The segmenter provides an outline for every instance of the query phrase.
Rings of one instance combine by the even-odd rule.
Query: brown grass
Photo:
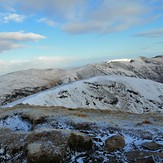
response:
[[[141,123],[144,124],[153,124],[150,122],[151,121],[145,120]]]
[[[78,117],[81,117],[84,118],[89,116],[81,112],[77,112],[72,114]]]

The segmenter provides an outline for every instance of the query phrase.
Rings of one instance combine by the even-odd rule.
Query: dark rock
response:
[[[132,90],[127,90],[128,92],[134,94],[134,95],[138,95],[138,92],[136,92]]]
[[[135,163],[155,163],[155,162],[152,156],[150,156],[148,157],[140,158],[135,160]]]
[[[162,148],[163,148],[163,146],[157,143],[152,141],[153,142],[146,142],[142,144],[142,147],[148,150],[158,150]]]
[[[126,153],[126,156],[129,162],[136,162],[134,161],[138,160],[136,161],[147,158],[151,156],[160,158],[161,160],[163,157],[163,153],[156,152],[158,153],[154,152],[149,152],[134,150],[136,151],[131,151]],[[142,163],[144,163],[143,161]]]
[[[75,129],[80,130],[90,130],[91,126],[91,124],[90,123],[84,122],[85,123],[75,124],[75,127],[74,125]]]
[[[108,152],[112,152],[119,149],[123,148],[125,145],[125,140],[123,136],[121,135],[115,135],[109,138],[105,141],[105,148]]]

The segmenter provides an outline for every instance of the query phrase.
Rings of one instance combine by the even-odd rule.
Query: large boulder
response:
[[[29,163],[40,162],[40,163],[47,162],[64,162],[66,158],[66,152],[67,140],[70,134],[71,133],[66,130],[53,129],[44,128],[44,129],[35,131],[30,133],[27,137],[26,143],[27,159]]]
[[[113,136],[108,138],[105,142],[105,148],[108,152],[112,152],[122,148],[125,146],[125,140],[123,136],[121,135],[115,135]]]
[[[78,151],[78,152],[90,150],[92,149],[93,143],[91,138],[87,136],[76,133],[71,133],[71,135],[69,136],[67,144],[70,149],[71,150]]]
[[[63,161],[63,157],[61,155],[57,154],[55,154],[51,152],[42,145],[41,142],[39,143],[33,143],[29,144],[27,148],[28,152],[27,159],[29,163],[37,163],[35,162],[44,163],[50,163],[52,162],[59,163]]]

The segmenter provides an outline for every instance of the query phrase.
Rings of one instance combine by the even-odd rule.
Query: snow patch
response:
[[[130,62],[132,60],[130,59],[125,58],[121,59],[115,59],[107,61],[107,63],[116,62]]]
[[[31,124],[21,119],[22,118],[17,115],[12,115],[14,116],[10,116],[5,119],[1,119],[0,122],[0,127],[3,127],[8,128],[14,131],[27,131],[31,130],[32,127]]]

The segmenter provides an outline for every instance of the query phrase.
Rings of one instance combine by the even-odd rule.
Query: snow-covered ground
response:
[[[14,102],[7,105],[4,107],[10,107],[19,104],[26,104],[42,106],[62,106],[70,108],[90,108],[99,109],[118,110],[136,113],[153,112],[163,112],[163,84],[155,82],[151,80],[134,78],[114,75],[107,75],[105,76],[101,76],[95,77],[88,79],[79,81],[61,86],[55,87],[53,89],[47,90],[42,92],[25,98]]]
[[[125,58],[121,59],[115,59],[107,61],[107,63],[114,62],[130,62],[132,60],[130,59]]]
[[[0,151],[0,162],[30,162],[26,160],[28,156],[27,154],[28,150],[27,146],[31,144],[39,144],[37,143],[48,145],[41,150],[42,153],[46,149],[49,151],[53,151],[64,145],[67,152],[68,161],[62,161],[72,163],[76,162],[80,163],[89,162],[127,162],[125,163],[135,162],[141,158],[141,162],[151,162],[162,163],[163,159],[163,119],[162,114],[142,114],[140,115],[122,112],[106,111],[87,109],[69,109],[61,107],[54,107],[50,108],[38,107],[19,106],[18,108],[6,109],[0,109],[0,116],[0,126],[0,144],[1,142]],[[75,132],[79,134],[85,135],[92,139],[93,143],[93,149],[90,151],[69,151],[67,148],[67,143],[63,144],[56,143],[58,135],[55,140],[55,131],[64,133],[63,139],[66,139],[67,133]],[[121,149],[108,153],[105,147],[105,140],[115,135],[123,135],[125,142],[125,146]],[[152,156],[152,161],[145,161],[148,156]],[[32,149],[36,150],[37,152],[37,147]],[[15,153],[10,151],[14,151],[17,149]],[[30,128],[27,126],[33,126]],[[145,145],[144,143],[150,143]],[[26,161],[22,161],[23,158]],[[41,156],[39,155],[34,155],[35,156]]]
[[[115,60],[110,61],[112,62],[107,62],[89,65],[82,67],[76,70],[76,72],[79,76],[79,77],[84,79],[96,76],[103,75],[118,75],[132,77],[140,78],[149,79],[159,82],[163,83],[163,56],[157,56],[159,57],[150,58],[140,57],[135,59],[129,60],[131,59],[121,59],[113,61]]]
[[[29,131],[31,128],[31,124],[30,124],[26,121],[21,118],[17,115],[13,115],[11,116],[10,116],[5,119],[0,120],[0,127],[3,127],[8,128],[14,131]]]
[[[32,70],[21,71],[0,76],[0,105],[4,105],[11,102],[33,94],[52,87],[65,83],[70,83],[78,80],[91,78],[91,77],[107,75],[117,75],[140,78],[149,79],[162,83],[163,83],[163,56],[157,56],[159,57],[150,58],[140,57],[136,59],[132,60],[125,59],[121,60],[113,60],[110,62],[106,62],[95,64],[90,64],[76,69],[70,70],[50,69],[42,70],[30,69]]]
[[[11,102],[13,101],[27,96],[41,91],[55,86],[56,85],[64,83],[67,83],[76,80],[75,77],[71,71],[69,71],[58,69],[49,69],[43,70],[31,69],[29,70],[21,71],[8,74],[1,76],[0,77],[0,105],[6,104],[7,102]]]
[[[60,70],[56,69],[42,70],[30,70],[12,73],[0,77],[0,104],[9,103],[3,107],[10,107],[19,104],[28,104],[36,106],[25,105],[17,107],[0,109],[0,162],[26,162],[30,153],[28,147],[32,145],[36,145],[49,152],[54,151],[64,145],[67,156],[68,162],[141,162],[156,162],[161,163],[163,160],[163,135],[162,131],[163,95],[163,55],[158,57],[150,58],[141,57],[134,60],[119,60],[97,64],[93,64],[72,70]],[[55,135],[59,130],[65,134],[76,131],[89,137],[93,140],[93,147],[92,151],[79,152],[75,151],[70,152],[67,148],[67,143],[59,145],[56,142]],[[125,145],[123,149],[119,149],[111,153],[107,153],[105,148],[106,140],[110,137],[119,134],[125,138]],[[139,113],[145,113],[149,112],[151,114],[132,114],[126,112]],[[58,106],[56,107],[38,107],[40,106]],[[47,154],[43,153],[44,157]],[[15,101],[12,103],[8,102]],[[64,106],[69,108],[61,107]]]
[[[66,78],[66,77],[70,75],[70,72],[64,70],[58,69],[49,69],[43,70],[31,69],[29,70],[21,71],[13,73],[8,74],[6,75],[0,76],[0,95],[10,93],[15,89],[19,89],[27,87],[32,87],[47,86],[54,85],[60,80],[64,78],[65,80]]]

